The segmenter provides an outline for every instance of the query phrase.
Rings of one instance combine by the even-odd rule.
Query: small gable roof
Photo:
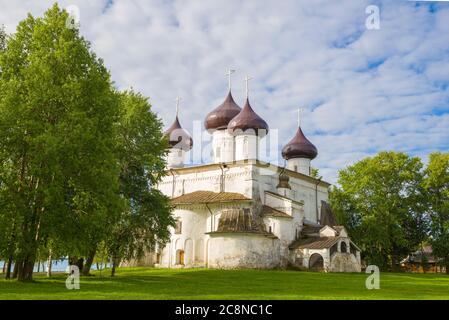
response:
[[[339,237],[308,237],[310,238],[300,239],[294,242],[290,247],[290,249],[325,249],[330,248],[334,245],[339,241]]]
[[[262,216],[273,217],[277,217],[293,219],[294,218],[290,215],[286,213],[271,207],[266,205],[263,205],[262,212]]]

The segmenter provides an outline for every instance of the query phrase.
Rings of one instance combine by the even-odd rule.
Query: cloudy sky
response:
[[[81,32],[92,44],[93,50],[104,59],[118,88],[124,89],[131,87],[149,97],[154,109],[167,125],[174,119],[175,97],[182,96],[180,115],[182,123],[190,132],[203,121],[205,114],[222,102],[227,92],[226,70],[230,67],[237,70],[233,77],[233,93],[237,102],[242,106],[245,93],[243,80],[246,74],[253,77],[250,86],[250,99],[254,110],[269,123],[270,129],[278,134],[280,147],[293,136],[297,125],[297,107],[304,107],[301,124],[306,135],[317,146],[319,154],[313,163],[328,182],[335,182],[338,170],[362,158],[384,150],[396,150],[423,157],[424,162],[431,151],[449,151],[449,2],[379,1],[350,0],[344,1],[254,0],[213,0],[207,1],[131,0],[59,1],[61,7],[75,5],[79,8]],[[41,15],[54,1],[23,0],[19,1],[0,0],[0,24],[4,24],[8,32],[14,32],[18,22],[29,12],[36,16]],[[366,7],[373,4],[380,8],[380,30],[368,30],[365,23],[367,18]],[[276,162],[276,154],[270,156],[271,161]]]

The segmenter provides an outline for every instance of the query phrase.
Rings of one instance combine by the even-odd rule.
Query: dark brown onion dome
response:
[[[206,117],[204,124],[205,128],[209,131],[220,130],[226,129],[230,120],[234,118],[241,110],[241,109],[234,101],[230,90],[227,96],[223,103],[209,113]]]
[[[175,120],[171,126],[165,131],[164,135],[168,137],[170,147],[187,151],[191,149],[193,145],[193,140],[187,131],[182,128],[179,121],[178,116],[176,116]]]
[[[299,126],[298,129],[294,137],[283,147],[282,151],[282,155],[284,159],[288,160],[292,158],[303,158],[314,159],[318,153],[316,147],[306,138]]]
[[[275,187],[278,188],[282,188],[291,189],[291,187],[289,183],[289,176],[285,173],[284,168],[279,175],[279,181],[277,186]]]
[[[242,110],[229,122],[228,126],[228,130],[232,133],[238,134],[239,131],[244,132],[247,130],[254,130],[256,134],[263,133],[268,133],[269,128],[267,123],[258,115],[254,111],[250,105],[248,98],[247,98],[244,106]],[[265,132],[259,132],[259,130],[265,130]]]

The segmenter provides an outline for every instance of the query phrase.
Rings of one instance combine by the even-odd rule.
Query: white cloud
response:
[[[337,170],[379,150],[399,150],[425,157],[427,153],[436,150],[449,151],[449,4],[417,6],[414,2],[385,1],[381,3],[381,30],[365,30],[365,9],[370,1],[298,1],[294,0],[272,1],[209,1],[117,0],[110,4],[106,0],[60,1],[62,7],[76,3],[81,11],[81,31],[111,71],[114,80],[121,89],[131,86],[149,96],[154,108],[168,125],[173,119],[175,96],[182,96],[181,121],[190,131],[194,120],[203,120],[205,115],[224,99],[227,88],[224,72],[230,65],[239,71],[234,76],[233,94],[239,104],[243,103],[245,73],[253,76],[250,95],[253,108],[268,121],[271,128],[278,128],[281,143],[289,140],[295,131],[297,106],[307,107],[302,120],[305,133],[319,149],[319,156],[314,162],[327,181],[336,182]],[[0,0],[0,19],[11,33],[26,14],[41,15],[53,1],[19,1]]]

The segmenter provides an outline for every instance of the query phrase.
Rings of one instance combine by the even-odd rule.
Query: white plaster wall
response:
[[[216,192],[220,192],[220,188],[222,179],[222,173],[221,169],[217,168],[206,171],[201,171],[189,173],[175,172],[167,172],[166,176],[164,176],[162,180],[158,185],[158,189],[164,194],[170,197],[176,197],[186,193],[190,193],[196,191],[203,190]],[[230,166],[223,169],[224,175],[224,191],[240,193],[247,197],[251,198],[253,194],[253,175],[250,164],[245,166],[237,167]]]
[[[265,202],[264,204],[271,207],[281,211],[291,216],[292,214],[292,202],[291,200],[268,193],[265,193]]]
[[[249,134],[241,134],[235,136],[235,157],[236,161],[250,159],[258,159],[259,137],[255,135]]]
[[[279,266],[280,260],[279,240],[266,237],[262,235],[254,234],[222,234],[220,235],[211,235],[209,247],[208,267],[229,269],[232,268],[275,268]]]
[[[281,268],[287,265],[289,260],[289,245],[295,240],[296,234],[296,230],[301,230],[301,228],[294,220],[289,218],[275,217],[264,217],[264,222],[267,227],[267,231],[269,231],[269,226],[271,226],[273,235],[279,238],[280,264]]]
[[[181,149],[173,148],[171,148],[166,156],[167,168],[180,168],[184,166],[185,156],[185,151]]]
[[[336,236],[336,230],[328,226],[324,226],[319,232],[320,236],[323,237],[332,237]]]
[[[292,188],[292,199],[299,201],[304,201],[304,206],[305,218],[310,221],[317,222],[317,204],[316,197],[315,184],[307,181],[303,181],[299,179],[295,178],[290,178],[290,184]],[[328,192],[327,188],[318,185],[318,190],[317,194],[318,198],[318,216],[320,215],[321,209],[321,200],[328,201]]]
[[[196,260],[196,256],[203,257],[205,252],[197,252],[196,250],[204,250],[205,233],[207,232],[207,228],[208,214],[207,210],[201,207],[191,208],[176,209],[172,212],[175,219],[180,219],[182,223],[181,234],[175,234],[174,228],[170,228],[171,236],[171,240],[162,251],[161,258],[161,266],[166,267],[171,267],[176,265],[176,250],[184,250],[184,258],[185,266],[189,267],[204,263],[204,258],[202,262]],[[200,242],[202,242],[202,249]]]
[[[234,161],[234,146],[235,142],[234,140],[234,136],[230,134],[227,130],[217,130],[212,133],[213,162],[216,163],[230,162]]]
[[[290,170],[298,172],[306,175],[310,175],[310,169],[311,161],[310,159],[302,158],[293,158],[288,160],[287,161],[287,168]]]
[[[329,271],[331,263],[329,253],[329,249],[302,249],[303,255],[303,265],[305,268],[309,268],[309,260],[312,255],[316,253],[321,255],[323,258],[323,263],[324,269],[325,271]]]
[[[291,190],[287,188],[277,188],[277,193],[287,198],[291,198]]]

